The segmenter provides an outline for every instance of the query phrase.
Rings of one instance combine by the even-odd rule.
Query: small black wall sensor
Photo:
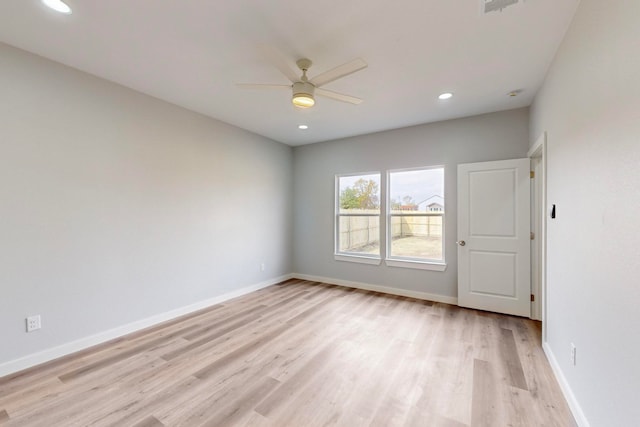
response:
[[[551,218],[554,219],[556,218],[556,205],[554,204],[553,203],[550,215]]]

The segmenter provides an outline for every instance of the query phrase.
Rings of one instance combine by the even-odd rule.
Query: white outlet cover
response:
[[[37,330],[41,328],[41,319],[40,315],[34,315],[36,316],[31,316],[27,317],[26,322],[27,332],[31,332]]]

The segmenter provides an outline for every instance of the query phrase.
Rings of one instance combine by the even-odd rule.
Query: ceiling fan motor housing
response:
[[[312,97],[314,94],[314,89],[315,89],[314,85],[308,82],[297,82],[293,84],[293,95],[294,97],[300,95],[308,95]]]

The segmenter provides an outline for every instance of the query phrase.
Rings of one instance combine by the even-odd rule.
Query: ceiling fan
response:
[[[341,78],[361,70],[367,67],[367,63],[363,60],[358,58],[320,74],[310,79],[307,77],[307,73],[313,62],[305,57],[295,62],[302,73],[301,77],[293,70],[289,66],[286,60],[276,52],[270,50],[266,52],[273,65],[281,71],[292,83],[291,85],[277,84],[237,84],[238,87],[253,89],[287,89],[292,90],[292,103],[296,106],[302,108],[307,108],[312,107],[315,103],[314,95],[317,95],[352,104],[359,104],[364,100],[352,96],[335,92],[320,87]]]

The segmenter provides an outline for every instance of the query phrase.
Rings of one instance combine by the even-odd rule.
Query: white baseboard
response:
[[[13,360],[0,364],[0,378],[16,372],[59,358],[120,337],[206,308],[287,280],[294,276],[287,274],[205,300],[143,319],[67,343]]]
[[[418,299],[444,303],[448,304],[457,305],[458,301],[457,297],[453,297],[417,291],[407,290],[403,289],[350,281],[325,277],[302,274],[297,273],[293,273],[292,277],[297,279],[313,281],[359,289],[395,295],[409,297]]]
[[[543,345],[543,349],[546,355],[556,378],[567,401],[575,420],[579,427],[591,427],[583,411],[566,379],[550,346],[545,342]]]

